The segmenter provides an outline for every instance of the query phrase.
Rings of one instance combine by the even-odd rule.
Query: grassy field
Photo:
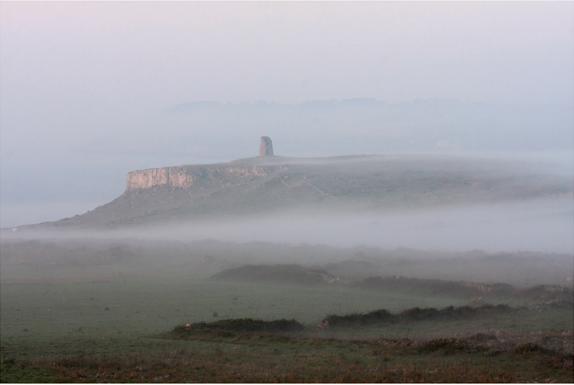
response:
[[[303,287],[214,282],[206,280],[159,279],[155,281],[142,280],[106,282],[45,283],[3,284],[0,296],[2,302],[1,329],[3,352],[17,358],[24,354],[45,355],[79,353],[83,345],[88,344],[97,353],[99,345],[105,349],[109,342],[144,337],[167,330],[178,324],[213,320],[219,318],[239,318],[250,317],[266,319],[294,318],[306,324],[316,324],[329,313],[365,312],[378,308],[387,308],[395,311],[417,306],[422,307],[443,307],[464,302],[447,298],[427,298],[405,294],[368,292],[345,287]]]
[[[394,332],[409,335],[412,339],[380,338],[393,335],[383,328],[319,328],[311,326],[303,327],[301,331],[291,332],[244,331],[236,328],[203,329],[210,323],[193,330],[195,325],[176,327],[173,331],[137,337],[109,338],[107,342],[94,340],[77,341],[76,351],[63,354],[18,358],[6,357],[2,358],[2,382],[273,382],[487,382],[573,382],[572,354],[546,349],[537,344],[525,342],[512,344],[507,347],[490,343],[504,341],[501,335],[470,334],[469,329],[480,324],[472,323],[467,325],[442,323],[442,335],[446,328],[454,326],[466,332],[465,338],[428,338],[439,325],[431,321],[420,325],[403,325],[406,329],[400,330],[393,324]],[[523,312],[508,320],[503,318],[498,326],[502,328],[524,317]],[[412,331],[418,328],[427,338],[417,338]],[[561,315],[553,312],[548,318],[533,321],[544,322]],[[548,332],[534,337],[543,344]],[[533,336],[521,331],[522,336],[531,341]],[[572,341],[571,334],[561,339]]]
[[[190,259],[188,249],[169,249],[161,258],[148,250],[87,246],[74,254],[84,256],[74,263],[51,258],[50,247],[40,244],[45,255],[34,259],[30,251],[23,253],[29,259],[17,259],[18,252],[3,247],[0,292],[1,382],[343,382],[409,381],[488,382],[549,381],[572,382],[572,326],[574,319],[571,304],[553,303],[546,298],[541,306],[539,297],[500,298],[489,303],[510,303],[512,311],[451,318],[398,319],[406,309],[459,307],[471,304],[471,299],[445,291],[427,292],[400,285],[394,289],[366,288],[344,281],[327,284],[290,285],[271,282],[255,283],[209,279],[210,275],[234,265],[217,253],[200,252]],[[268,321],[293,318],[303,326],[301,331],[272,333],[247,331],[200,332],[183,335],[171,332],[177,326],[247,318]],[[383,308],[396,315],[398,321],[318,327],[329,315],[364,314]],[[55,248],[54,255],[64,255],[66,250]],[[467,341],[469,346],[451,341]]]

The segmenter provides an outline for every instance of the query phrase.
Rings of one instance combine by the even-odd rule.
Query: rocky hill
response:
[[[127,185],[124,194],[111,202],[84,214],[54,222],[26,226],[30,228],[114,228],[206,218],[238,216],[286,210],[329,210],[351,212],[412,209],[474,203],[487,203],[518,200],[547,196],[572,195],[572,188],[570,179],[533,171],[528,164],[517,162],[438,156],[393,155],[381,156],[372,155],[323,158],[291,158],[271,156],[242,159],[226,163],[201,165],[189,165],[134,171],[127,174]]]

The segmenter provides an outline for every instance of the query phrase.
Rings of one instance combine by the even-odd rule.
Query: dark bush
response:
[[[201,330],[206,331],[237,332],[290,332],[303,330],[304,326],[295,320],[288,320],[284,319],[271,321],[266,321],[247,318],[243,319],[229,319],[208,323],[203,322],[182,326],[175,327],[172,332],[174,334],[181,335],[193,331]]]
[[[408,309],[400,313],[399,315],[402,319],[413,320],[417,321],[424,320],[434,319],[438,318],[441,312],[434,308],[429,308],[421,309],[417,307]]]
[[[424,344],[420,348],[421,350],[426,351],[449,350],[466,350],[470,348],[468,344],[465,340],[461,340],[454,338],[441,338],[439,339],[434,339]]]
[[[464,306],[456,308],[452,306],[439,310],[432,308],[419,308],[417,307],[405,310],[397,315],[391,314],[388,310],[384,309],[377,310],[366,314],[360,313],[356,313],[345,315],[328,315],[321,323],[330,326],[362,326],[385,323],[391,323],[410,322],[430,320],[466,319],[478,316],[510,311],[515,310],[507,305],[489,305],[487,304],[476,308]]]
[[[395,320],[396,316],[392,315],[387,309],[381,309],[366,314],[356,313],[341,316],[337,315],[330,315],[325,318],[322,323],[328,322],[328,326],[352,326],[369,325],[388,322],[393,323]]]
[[[496,336],[492,333],[488,334],[480,332],[469,337],[468,340],[476,342],[486,342],[490,340],[497,340]]]
[[[529,343],[522,344],[515,346],[513,350],[515,352],[513,353],[524,354],[536,352],[546,352],[547,350],[543,348],[538,345],[531,342],[527,342]]]

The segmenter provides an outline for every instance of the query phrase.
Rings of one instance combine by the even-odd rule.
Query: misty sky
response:
[[[125,174],[133,169],[223,161],[257,155],[260,135],[272,137],[276,154],[291,156],[321,156],[345,154],[431,152],[548,154],[572,161],[574,104],[574,2],[333,2],[0,2],[0,148],[1,226],[14,226],[80,214],[120,195],[125,188]]]

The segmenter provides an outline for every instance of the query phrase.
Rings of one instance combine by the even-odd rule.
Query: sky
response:
[[[367,153],[428,152],[438,151],[539,153],[572,156],[574,108],[574,2],[0,2],[0,147],[1,227],[16,226],[80,214],[119,196],[125,188],[125,174],[135,169],[223,161],[257,155],[260,135],[271,135],[277,153],[293,156],[319,156]],[[201,101],[217,102],[206,106]]]

